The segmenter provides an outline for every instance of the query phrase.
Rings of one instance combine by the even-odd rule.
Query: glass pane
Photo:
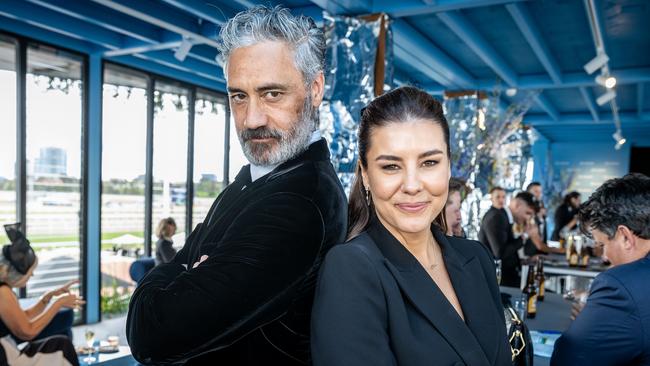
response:
[[[194,167],[194,174],[193,178],[194,190],[192,229],[199,223],[204,221],[206,215],[211,205],[223,188],[224,138],[224,130],[226,121],[225,98],[213,93],[199,91],[196,98],[195,107]]]
[[[129,274],[129,267],[136,257],[144,251],[145,203],[144,197],[146,164],[146,115],[147,111],[146,88],[147,76],[124,68],[107,64],[104,70],[103,103],[102,180],[101,236],[102,240],[101,261],[102,280],[101,301],[102,317],[108,317],[125,313],[135,285]]]
[[[152,251],[155,251],[155,244],[158,239],[155,232],[161,219],[171,217],[175,220],[177,229],[176,233],[172,238],[175,246],[178,250],[184,244],[185,232],[186,198],[187,158],[188,124],[188,105],[187,90],[173,84],[157,81],[154,97],[154,128],[153,183],[152,218]]]
[[[16,162],[16,99],[15,44],[12,39],[0,36],[0,96],[0,131],[0,173],[0,246],[9,242],[1,225],[16,222],[15,166]]]
[[[230,133],[229,140],[230,138],[229,161],[229,179],[231,183],[237,175],[242,167],[243,166],[249,163],[244,155],[237,133],[235,125],[234,118],[233,114],[231,112],[230,125]]]
[[[27,53],[26,100],[27,203],[27,215],[26,232],[39,256],[39,266],[27,286],[27,297],[35,297],[70,280],[80,278],[80,223],[81,206],[82,108],[82,58],[44,45],[29,44]]]

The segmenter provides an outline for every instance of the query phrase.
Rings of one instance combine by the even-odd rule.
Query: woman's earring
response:
[[[366,196],[366,201],[368,206],[370,206],[370,198],[369,189],[367,186],[365,190]]]

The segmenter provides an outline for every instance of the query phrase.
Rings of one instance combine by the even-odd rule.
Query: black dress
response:
[[[22,350],[18,350],[16,343],[11,334],[11,332],[0,318],[0,366],[38,366],[79,365],[77,354],[71,341],[67,336],[58,335],[49,337],[28,343]],[[0,286],[8,286],[5,284],[0,284]]]

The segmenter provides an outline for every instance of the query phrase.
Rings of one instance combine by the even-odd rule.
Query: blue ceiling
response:
[[[611,105],[598,106],[595,99],[605,91],[582,67],[597,54],[587,9],[588,0],[335,0],[293,0],[287,1],[249,0],[14,0],[0,2],[0,29],[70,49],[178,79],[216,90],[225,90],[222,70],[215,61],[215,41],[220,25],[236,12],[258,4],[287,6],[297,13],[310,15],[320,22],[323,10],[336,14],[357,15],[384,11],[393,19],[396,77],[398,82],[418,85],[439,96],[446,90],[503,90],[508,89],[541,91],[524,120],[550,141],[610,141],[614,128]],[[650,0],[595,0],[597,21],[600,26],[611,73],[618,81],[616,88],[623,133],[633,144],[650,146]],[[189,55],[182,62],[173,57],[184,36],[194,43]],[[511,97],[501,94],[505,103],[517,102],[525,93],[519,92]]]

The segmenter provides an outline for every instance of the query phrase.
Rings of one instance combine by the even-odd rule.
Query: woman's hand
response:
[[[56,304],[57,304],[61,307],[65,307],[75,309],[79,309],[85,302],[83,299],[75,294],[68,294],[60,297],[56,300]]]
[[[60,287],[54,290],[50,291],[49,291],[43,295],[41,301],[46,305],[51,301],[52,297],[59,296],[65,294],[69,294],[70,290],[70,287],[74,285],[79,283],[79,282],[80,281],[77,279],[69,281],[67,283]]]

